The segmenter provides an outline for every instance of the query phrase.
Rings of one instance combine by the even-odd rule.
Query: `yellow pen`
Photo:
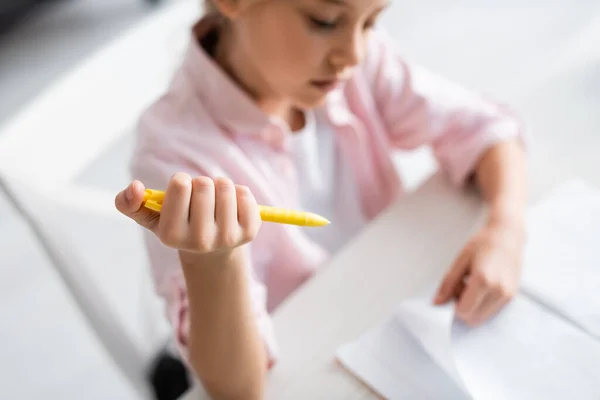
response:
[[[262,221],[303,226],[312,227],[320,227],[328,225],[330,222],[325,218],[314,213],[298,211],[288,209],[259,205],[260,214]],[[164,201],[165,192],[152,189],[146,189],[143,201],[143,205],[147,208],[157,212],[161,211],[163,199]]]

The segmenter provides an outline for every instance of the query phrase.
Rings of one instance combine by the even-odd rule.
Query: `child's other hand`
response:
[[[456,310],[457,316],[470,326],[476,326],[486,321],[511,300],[518,290],[521,272],[521,259],[524,240],[523,230],[519,225],[498,223],[490,223],[471,239],[453,265],[446,274],[435,298],[435,304],[444,304],[453,299],[457,299],[456,304]]]
[[[199,177],[192,179],[188,174],[178,173],[171,178],[167,188],[161,212],[157,213],[142,206],[145,188],[141,182],[135,181],[115,197],[115,206],[122,213],[154,233],[166,245],[175,249],[198,253],[211,253],[236,248],[254,239],[261,225],[260,213],[254,197],[247,187],[234,185],[229,179],[213,179],[206,177]]]

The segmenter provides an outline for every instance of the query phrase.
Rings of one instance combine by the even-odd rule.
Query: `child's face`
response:
[[[237,45],[235,51],[239,51],[247,63],[245,67],[247,74],[254,77],[252,85],[262,93],[285,99],[297,107],[310,108],[321,104],[326,94],[350,76],[354,67],[362,61],[366,51],[368,35],[378,16],[386,4],[388,0],[238,0],[251,2],[233,19]]]

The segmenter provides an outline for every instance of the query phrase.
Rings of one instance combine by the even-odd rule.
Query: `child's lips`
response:
[[[333,90],[340,85],[341,81],[338,79],[328,79],[324,80],[315,80],[311,81],[311,85],[317,88],[326,92]]]

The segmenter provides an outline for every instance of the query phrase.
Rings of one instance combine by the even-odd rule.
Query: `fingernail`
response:
[[[125,194],[127,201],[132,201],[134,196],[133,187],[133,183],[129,185],[125,192]]]

